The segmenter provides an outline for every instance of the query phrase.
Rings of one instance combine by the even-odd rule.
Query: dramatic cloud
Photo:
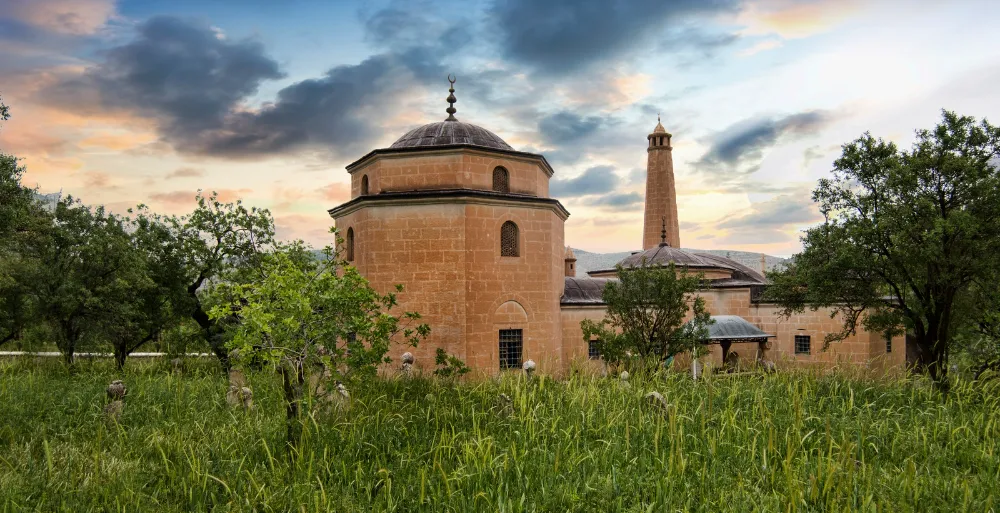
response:
[[[749,164],[753,166],[762,158],[764,151],[773,146],[783,137],[797,137],[815,133],[829,123],[832,118],[829,113],[822,111],[809,111],[781,118],[757,118],[738,123],[727,128],[713,138],[710,148],[696,164],[700,168],[710,170],[731,170],[742,164]]]
[[[641,47],[640,43],[663,33],[666,28],[682,25],[695,16],[730,11],[737,5],[736,0],[676,0],[668,4],[653,0],[553,0],[542,2],[531,0],[496,0],[490,13],[498,29],[502,52],[512,60],[529,65],[544,73],[563,74],[577,70],[594,62],[607,59]]]
[[[619,183],[619,179],[611,166],[596,166],[586,170],[580,175],[574,178],[562,179],[553,179],[550,183],[550,195],[557,198],[562,197],[574,197],[603,194],[613,191]]]
[[[461,41],[461,29],[448,29],[426,46],[399,48],[396,52],[373,55],[358,64],[332,68],[322,77],[300,81],[278,91],[275,101],[251,110],[246,104],[263,82],[285,77],[277,62],[268,56],[260,43],[252,40],[228,41],[208,24],[168,17],[155,17],[138,26],[136,39],[107,51],[103,61],[90,68],[81,76],[63,81],[43,93],[50,101],[70,109],[85,109],[95,104],[102,108],[136,112],[156,121],[161,138],[180,153],[239,158],[277,154],[308,145],[340,153],[360,151],[381,134],[376,127],[382,111],[391,109],[397,98],[416,82],[424,82],[445,75],[439,60],[447,56],[441,41]]]

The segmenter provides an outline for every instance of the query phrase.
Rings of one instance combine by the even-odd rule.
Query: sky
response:
[[[640,248],[647,139],[659,116],[672,138],[683,248],[744,250],[788,257],[801,249],[800,232],[822,220],[810,196],[818,179],[828,176],[842,146],[868,132],[908,148],[916,130],[933,128],[944,109],[979,118],[1000,119],[1000,5],[994,1],[868,0],[492,0],[481,1],[133,0],[0,0],[0,95],[13,114],[0,133],[0,150],[23,157],[26,183],[47,193],[59,191],[122,213],[138,203],[167,214],[191,212],[198,189],[272,210],[281,239],[301,238],[318,247],[329,243],[327,210],[349,199],[347,165],[374,148],[386,147],[411,128],[446,118],[447,74],[456,74],[457,118],[491,130],[518,150],[544,154],[555,170],[549,190],[572,213],[565,226],[567,245],[599,253]]]

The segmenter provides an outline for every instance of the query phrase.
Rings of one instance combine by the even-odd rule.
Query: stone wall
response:
[[[559,332],[559,300],[564,282],[563,218],[548,206],[486,204],[457,200],[438,204],[383,204],[366,206],[337,218],[335,222],[342,234],[353,227],[355,242],[355,266],[380,293],[390,292],[397,283],[406,287],[399,295],[400,311],[418,311],[432,328],[431,336],[414,352],[418,369],[432,370],[435,350],[440,347],[464,360],[472,368],[488,374],[496,373],[499,368],[499,348],[498,333],[499,329],[523,329],[523,359],[535,359],[541,372],[555,371],[560,361],[547,356],[561,354],[562,339]],[[507,221],[514,221],[519,229],[519,257],[500,257],[500,226]],[[393,355],[406,349],[394,348]]]
[[[482,190],[492,190],[494,168],[501,166],[508,170],[510,192],[548,198],[548,176],[538,160],[526,157],[504,156],[471,149],[453,150],[439,152],[431,151],[416,154],[380,155],[351,170],[352,189],[351,199],[360,196],[362,178],[367,175],[369,182],[369,194],[374,195],[383,192],[460,188]]]

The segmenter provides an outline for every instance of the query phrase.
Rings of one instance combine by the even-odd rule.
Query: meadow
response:
[[[681,373],[633,379],[627,387],[614,379],[580,376],[559,380],[515,374],[481,382],[453,383],[431,379],[385,379],[349,384],[353,402],[348,410],[311,417],[300,447],[292,454],[285,445],[285,423],[279,380],[267,370],[249,375],[256,402],[251,412],[227,408],[224,397],[227,381],[212,361],[191,362],[185,374],[172,373],[165,362],[130,361],[123,374],[115,371],[110,361],[81,361],[72,373],[54,362],[25,359],[0,360],[0,511],[562,511],[991,511],[1000,501],[1000,386],[959,382],[947,397],[917,380],[878,381],[839,374],[782,373],[739,377],[715,377],[697,383]],[[106,423],[102,413],[107,383],[120,377],[130,389],[121,423]],[[644,393],[660,391],[670,406],[664,412],[644,401]],[[502,393],[513,399],[508,408],[497,398]]]

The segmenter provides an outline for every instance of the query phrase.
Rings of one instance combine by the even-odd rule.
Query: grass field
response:
[[[114,372],[110,362],[83,363],[73,375],[54,362],[0,360],[0,511],[139,511],[779,511],[990,511],[1000,502],[1000,392],[960,383],[947,399],[921,384],[790,373],[763,377],[717,378],[695,384],[683,374],[633,381],[627,389],[614,380],[579,377],[567,381],[525,380],[516,374],[497,381],[446,386],[427,379],[387,380],[351,385],[351,410],[311,420],[296,459],[284,447],[285,425],[278,380],[270,373],[251,374],[256,406],[251,412],[229,410],[224,402],[225,379],[208,360],[183,375],[172,375],[161,362],[130,362],[123,377]],[[107,426],[102,417],[105,385],[120,376],[130,388],[121,424]],[[643,401],[644,392],[660,391],[671,405],[664,415]],[[500,392],[513,398],[512,415],[495,408]]]

